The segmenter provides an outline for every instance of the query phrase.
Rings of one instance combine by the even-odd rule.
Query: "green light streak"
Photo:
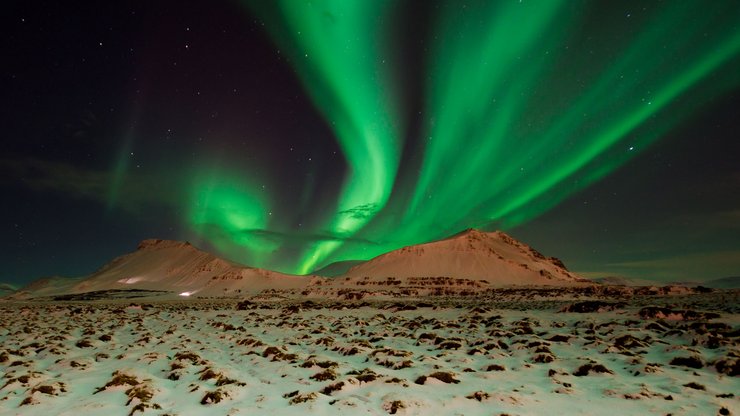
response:
[[[687,3],[680,3],[649,24],[651,30],[644,32],[631,46],[578,101],[553,124],[520,160],[535,160],[538,154],[546,154],[562,143],[564,137],[576,137],[579,146],[567,157],[560,160],[559,166],[552,165],[551,174],[535,178],[517,175],[516,166],[510,166],[498,174],[491,187],[500,189],[505,184],[515,184],[524,191],[487,216],[492,219],[502,219],[554,187],[560,182],[576,173],[589,176],[589,180],[580,182],[578,190],[608,174],[629,158],[617,156],[610,158],[620,163],[607,163],[612,169],[599,168],[601,175],[591,175],[587,172],[579,170],[596,157],[610,149],[622,139],[641,140],[641,150],[670,129],[683,118],[674,116],[661,119],[652,127],[655,131],[648,140],[629,136],[632,131],[665,108],[676,98],[738,52],[737,38],[732,38],[716,49],[702,55],[700,51],[696,54],[693,67],[682,73],[682,68],[676,68],[667,73],[658,65],[645,65],[668,37],[678,44],[689,42],[702,27],[698,25],[690,26],[684,25],[680,33],[674,33],[677,22],[691,21],[695,10],[685,7]],[[515,226],[538,215],[549,207],[535,207],[529,215],[517,214],[518,219],[505,221],[510,226]],[[584,113],[599,114],[599,126],[593,126],[588,134],[584,135]],[[629,80],[623,80],[620,74],[642,67],[644,74]],[[694,95],[700,101],[706,101],[712,95],[699,92]],[[639,100],[635,98],[641,89],[648,91],[660,90],[642,96]]]
[[[285,0],[277,2],[278,11],[264,10],[270,6],[263,2],[254,4],[256,11],[264,16],[279,46],[287,50],[307,91],[333,131],[343,151],[348,167],[348,173],[334,213],[323,227],[330,234],[346,237],[353,235],[369,222],[375,214],[385,206],[391,191],[399,161],[399,120],[395,106],[397,102],[382,60],[381,39],[376,38],[377,28],[387,10],[389,1],[335,0],[304,1]],[[298,273],[307,273],[341,245],[336,241],[320,241],[307,248],[298,268]],[[350,215],[351,210],[366,208],[365,215]]]
[[[118,153],[118,157],[114,165],[111,176],[110,185],[108,186],[107,205],[107,210],[109,211],[117,205],[120,194],[120,190],[123,185],[128,168],[130,157],[130,152],[132,139],[129,133],[124,139],[123,145],[121,149]]]
[[[337,260],[366,259],[398,247],[432,240],[471,226],[492,224],[508,229],[525,223],[614,171],[652,143],[666,136],[702,105],[740,85],[740,32],[737,6],[731,2],[715,2],[711,8],[700,2],[649,3],[649,10],[634,17],[618,14],[601,17],[594,25],[591,7],[622,11],[624,4],[605,5],[556,0],[444,2],[431,22],[425,73],[415,75],[424,80],[421,139],[423,150],[421,168],[396,182],[406,121],[400,115],[402,90],[392,82],[393,75],[405,68],[394,68],[388,53],[389,40],[382,37],[394,3],[379,1],[341,0],[250,2],[248,6],[262,18],[283,55],[288,57],[304,87],[341,146],[347,165],[344,183],[322,221],[301,233],[330,236],[325,239],[301,240],[298,258],[281,258],[281,245],[250,231],[272,231],[266,198],[232,174],[219,173],[219,179],[197,183],[190,221],[209,239],[221,240],[225,250],[248,252],[235,257],[256,266],[303,273]],[[328,205],[322,201],[307,205],[307,210]]]
[[[434,120],[429,127],[428,139],[422,172],[407,214],[416,217],[420,211],[432,214],[438,203],[439,213],[464,210],[480,196],[477,192],[467,193],[459,192],[481,174],[490,171],[490,165],[505,152],[512,125],[527,103],[529,97],[521,93],[537,81],[552,58],[538,41],[547,34],[554,45],[564,36],[561,8],[564,2],[548,1],[537,5],[496,2],[483,2],[479,7],[461,11],[453,6],[440,12],[442,36],[435,50],[434,64],[431,69],[431,83],[427,86],[430,118]],[[416,227],[409,230],[410,238],[430,225],[416,220]],[[521,63],[522,53],[534,53],[540,56],[532,62]]]
[[[637,106],[622,119],[604,131],[596,134],[593,140],[585,146],[583,150],[562,166],[562,169],[532,185],[527,191],[490,214],[490,218],[502,218],[525,205],[530,201],[551,189],[561,181],[575,173],[600,154],[625,137],[642,123],[668,105],[677,97],[728,59],[740,52],[740,36],[735,36],[704,57],[688,70],[678,75],[662,89],[654,97],[647,105]],[[610,172],[602,170],[602,175],[592,176],[591,182]],[[668,130],[667,126],[660,130]]]
[[[277,249],[279,244],[261,236],[258,231],[268,229],[270,210],[267,202],[255,186],[237,178],[244,176],[232,172],[214,171],[195,176],[188,220],[195,234],[208,240],[221,252],[228,254],[231,258],[238,259],[246,264],[263,264],[268,261],[270,253]]]
[[[463,10],[451,8],[442,12],[442,34],[432,53],[431,80],[427,102],[431,120],[422,171],[405,216],[413,225],[385,237],[394,242],[384,248],[437,238],[465,227],[495,222],[504,227],[519,225],[541,214],[576,191],[607,175],[628,159],[626,145],[601,166],[591,166],[595,159],[614,152],[620,142],[640,142],[640,151],[678,124],[683,118],[663,112],[679,97],[738,54],[737,30],[722,34],[722,42],[704,41],[700,48],[692,48],[699,34],[711,27],[715,15],[697,12],[699,5],[690,3],[671,4],[653,16],[631,40],[625,35],[624,50],[613,59],[593,59],[586,70],[574,69],[580,81],[597,72],[589,88],[560,91],[560,84],[571,82],[568,77],[548,71],[553,62],[547,55],[563,49],[563,36],[557,29],[571,25],[558,10],[559,2],[529,2],[530,9],[514,3],[481,2]],[[654,59],[657,50],[667,50],[683,59],[687,65],[670,68],[660,60]],[[693,100],[705,102],[718,92],[693,91]],[[643,137],[633,137],[632,132],[647,123],[652,131],[642,132]],[[728,71],[718,82],[737,81],[737,76]],[[631,71],[629,79],[619,82],[620,74]],[[567,106],[563,108],[561,94],[568,94]],[[497,62],[496,68],[487,68],[488,62]],[[578,186],[563,186],[568,179]]]

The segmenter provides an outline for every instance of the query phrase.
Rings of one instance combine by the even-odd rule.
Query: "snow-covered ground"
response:
[[[663,414],[686,415],[740,414],[738,292],[666,298],[673,310],[641,309],[652,301],[643,299],[629,305],[583,304],[572,309],[594,307],[596,312],[560,312],[563,302],[523,302],[503,310],[490,302],[425,300],[418,302],[350,303],[290,300],[243,303],[239,311],[235,301],[201,300],[166,302],[129,301],[74,303],[0,303],[0,415],[123,415],[127,414],[178,415],[307,415],[311,414],[506,415],[578,414],[623,415]],[[716,304],[720,317],[686,314],[680,310],[706,311]]]

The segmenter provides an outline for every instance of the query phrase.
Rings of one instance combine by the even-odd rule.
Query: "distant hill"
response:
[[[698,286],[702,286],[711,288],[724,289],[729,289],[740,288],[740,276],[734,276],[730,277],[727,277],[702,281],[694,281],[672,282],[672,284],[693,287]]]
[[[727,289],[740,288],[740,277],[736,276],[709,280],[705,281],[670,281],[670,282],[631,278],[615,276],[608,276],[610,277],[594,278],[592,281],[603,284],[625,286],[664,286],[666,285],[692,287],[700,286],[720,289]]]
[[[0,283],[0,297],[10,295],[16,292],[17,288],[13,285],[5,283]]]
[[[59,276],[51,276],[49,277],[44,277],[36,280],[15,292],[12,296],[19,298],[49,296],[70,291],[73,286],[84,279],[84,277],[71,278]]]
[[[715,279],[710,280],[702,283],[702,286],[716,288],[731,289],[740,288],[740,276],[730,276],[732,277],[727,277]]]
[[[661,286],[667,283],[643,279],[630,278],[618,276],[608,276],[604,277],[591,279],[593,281],[601,284],[623,286],[654,286],[656,285]]]

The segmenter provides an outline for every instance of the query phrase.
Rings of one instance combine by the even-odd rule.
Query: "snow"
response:
[[[740,379],[718,372],[710,363],[739,353],[736,335],[712,349],[708,345],[709,335],[682,323],[639,318],[638,305],[601,313],[559,313],[559,304],[544,302],[521,303],[521,310],[491,308],[491,302],[427,300],[435,306],[407,310],[392,302],[364,303],[290,300],[247,304],[248,310],[237,310],[235,301],[187,299],[179,302],[0,303],[1,415],[99,415],[128,414],[140,403],[144,414],[213,415],[272,414],[276,415],[387,414],[394,409],[398,415],[487,415],[505,413],[515,415],[564,414],[584,415],[715,414],[722,406],[737,415],[740,410]],[[650,341],[643,348],[619,349],[613,340],[627,334]],[[710,322],[727,324],[729,334],[740,326],[740,313],[724,311]],[[697,369],[667,364],[677,356],[700,356],[706,365]],[[614,374],[574,375],[579,368],[588,363],[600,363]],[[655,321],[677,330],[673,335],[646,328]],[[545,347],[554,358],[552,362],[536,362],[537,350]],[[439,372],[451,373],[459,383],[447,383],[430,376]],[[208,393],[219,392],[221,402],[201,404]],[[337,379],[316,381],[316,375],[331,369]],[[133,384],[105,386],[115,380],[115,373]],[[444,340],[459,342],[460,348],[442,348]],[[703,385],[706,390],[696,390],[683,385],[693,382]],[[329,393],[326,388],[342,381],[345,385]],[[556,335],[566,336],[568,341],[550,341]],[[487,369],[493,363],[504,367],[501,371]],[[683,296],[665,302],[689,302]],[[376,373],[376,380],[357,375]],[[422,375],[427,377],[423,384],[415,383]],[[393,365],[408,360],[411,366]],[[644,370],[655,363],[654,372]]]
[[[180,241],[144,240],[136,251],[117,258],[90,276],[74,279],[50,278],[38,281],[0,303],[0,415],[107,415],[119,414],[236,415],[259,414],[290,415],[357,414],[441,415],[641,414],[715,414],[723,408],[734,414],[740,413],[738,362],[740,358],[740,291],[699,291],[686,288],[637,288],[594,286],[566,270],[559,260],[541,254],[501,232],[491,233],[469,230],[442,241],[399,249],[358,265],[336,279],[288,275],[231,263]],[[572,308],[562,307],[585,298],[608,302]],[[62,301],[49,299],[60,294],[80,294]],[[668,306],[645,312],[643,306]],[[719,317],[700,313],[717,310]]]

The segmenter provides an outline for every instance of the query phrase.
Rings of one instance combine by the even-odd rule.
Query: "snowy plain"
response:
[[[115,415],[138,414],[165,415],[330,415],[334,414],[465,415],[545,415],[740,414],[740,377],[736,372],[740,361],[738,291],[711,294],[634,300],[625,304],[607,303],[590,312],[562,312],[571,302],[525,301],[498,303],[489,300],[461,299],[348,302],[295,299],[256,300],[239,303],[235,300],[194,300],[180,301],[130,300],[84,302],[0,302],[0,415]],[[657,304],[692,314],[645,308]],[[702,314],[714,309],[720,316]]]

